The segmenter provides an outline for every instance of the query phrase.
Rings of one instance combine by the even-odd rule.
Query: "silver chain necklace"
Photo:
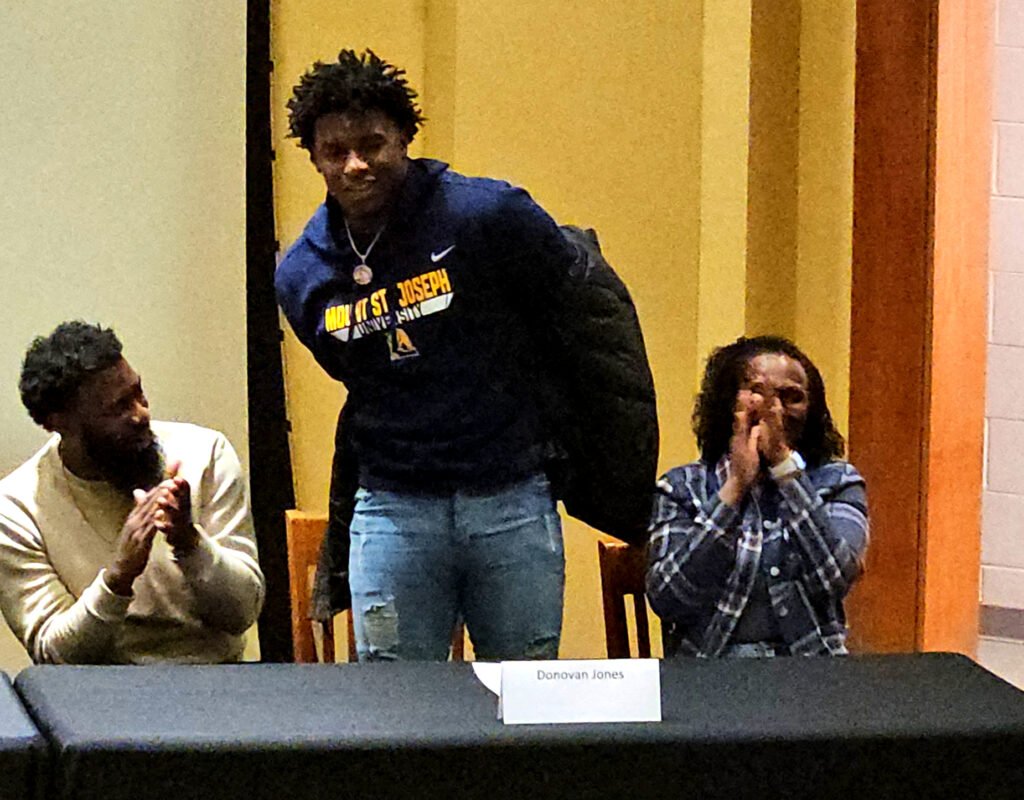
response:
[[[361,253],[357,248],[352,235],[347,219],[344,219],[344,223],[349,242],[353,251],[361,261],[354,269],[352,276],[355,283],[362,286],[369,284],[372,280],[373,276],[373,272],[366,263],[368,256],[379,239],[386,225],[386,222],[381,225],[364,253]]]

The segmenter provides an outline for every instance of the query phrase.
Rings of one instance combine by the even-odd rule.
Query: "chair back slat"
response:
[[[314,663],[318,661],[310,616],[310,598],[309,579],[310,571],[315,570],[322,538],[327,525],[327,517],[323,515],[312,515],[293,509],[285,511],[286,521],[286,543],[289,578],[289,591],[291,610],[291,627],[293,647],[293,660],[297,663]]]
[[[608,658],[631,658],[625,598],[632,595],[639,657],[649,658],[651,653],[644,578],[646,566],[644,549],[621,542],[598,541],[599,560]]]

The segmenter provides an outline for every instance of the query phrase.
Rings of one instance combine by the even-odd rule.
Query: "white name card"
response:
[[[501,663],[499,714],[506,724],[550,723],[634,722],[661,721],[660,669],[658,659],[511,661]]]

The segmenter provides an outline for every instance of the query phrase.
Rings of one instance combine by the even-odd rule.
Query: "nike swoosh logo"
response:
[[[438,253],[431,253],[430,257],[432,262],[436,263],[440,261],[448,255],[455,247],[455,245],[453,245]]]

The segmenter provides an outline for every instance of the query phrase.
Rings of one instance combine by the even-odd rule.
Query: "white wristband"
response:
[[[799,452],[793,450],[784,460],[770,468],[770,474],[773,479],[777,481],[789,479],[796,476],[805,469],[806,464]]]

